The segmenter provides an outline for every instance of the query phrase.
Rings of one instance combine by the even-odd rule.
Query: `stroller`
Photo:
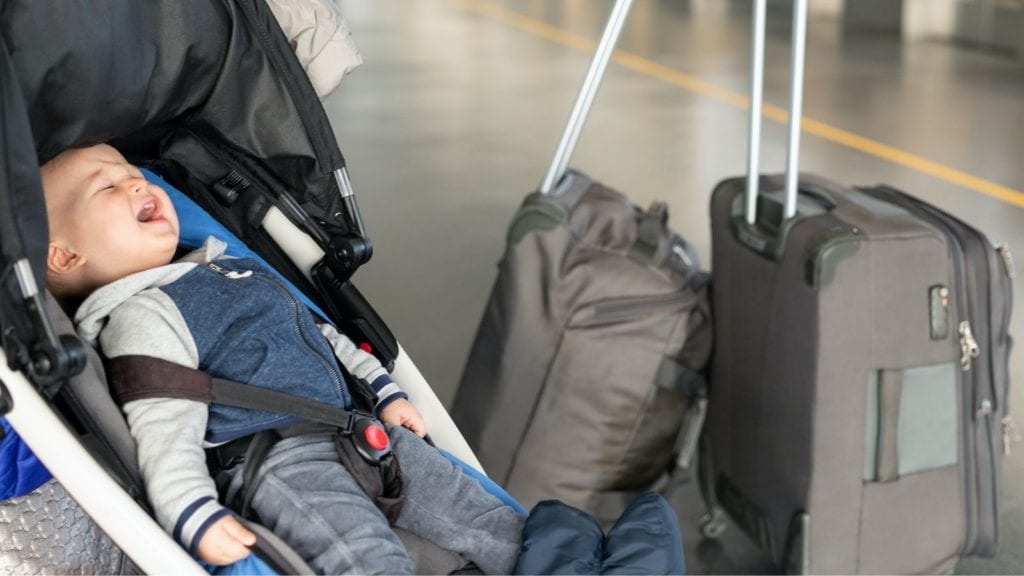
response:
[[[148,516],[129,430],[107,392],[99,357],[78,342],[62,309],[43,291],[47,225],[37,166],[68,148],[109,141],[131,161],[161,173],[301,290],[353,341],[366,344],[392,373],[424,415],[434,443],[474,469],[480,466],[433,392],[372,307],[349,280],[372,254],[342,157],[320,101],[270,9],[260,0],[67,3],[56,1],[12,0],[0,2],[0,305],[3,361],[0,365],[0,409],[8,443],[21,438],[32,450],[19,450],[16,457],[23,465],[38,457],[55,479],[3,505],[0,565],[15,563],[22,572],[46,571],[203,573],[200,567]],[[461,567],[449,552],[408,534],[401,536],[422,573],[447,572]],[[299,558],[265,530],[257,533],[274,570],[290,573],[308,571]],[[43,541],[27,541],[20,527],[46,526]],[[36,466],[33,477],[13,479],[31,487],[46,479]],[[17,469],[3,469],[0,476],[18,474]]]

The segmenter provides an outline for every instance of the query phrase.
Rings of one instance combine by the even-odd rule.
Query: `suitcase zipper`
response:
[[[985,248],[985,261],[986,271],[985,302],[989,321],[989,379],[994,402],[986,419],[986,432],[990,447],[989,460],[992,477],[992,497],[991,540],[986,551],[992,552],[999,537],[998,512],[998,502],[1000,486],[997,464],[999,453],[996,444],[998,435],[993,429],[997,425],[1001,433],[1002,455],[1009,455],[1012,443],[1020,440],[1020,434],[1010,413],[1009,398],[1009,370],[1007,365],[1005,384],[1000,392],[996,376],[996,353],[1002,343],[1006,343],[1008,336],[1010,315],[1012,311],[1012,280],[1015,276],[1015,271],[1012,254],[1005,243],[993,245],[981,231],[963,224],[965,229],[974,234],[980,245]],[[997,281],[1002,290],[1003,298],[1002,318],[998,326],[994,320],[992,288],[991,283]],[[998,256],[1002,266],[992,261],[992,251]],[[1006,361],[1008,366],[1009,358],[1006,353]],[[950,217],[953,221],[960,222],[954,218]]]
[[[1015,267],[1012,254],[1007,243],[998,243],[995,249],[1003,261],[1008,278],[1012,279],[1016,278]]]
[[[966,319],[960,323],[961,367],[964,372],[964,382],[970,386],[974,397],[974,408],[975,422],[982,419],[989,448],[988,461],[990,468],[994,468],[993,441],[991,430],[992,399],[984,396],[992,391],[978,385],[975,374],[971,374],[971,359],[980,355],[981,350],[970,328],[970,321],[973,308],[965,260],[965,250],[960,238],[945,219],[928,205],[918,204],[919,211],[932,215],[931,221],[939,225],[954,245],[952,252],[959,288],[957,292],[962,305],[960,309]],[[975,448],[975,430],[968,429],[967,443],[971,448],[973,466],[968,475],[970,480],[967,484],[967,515],[971,528],[966,535],[964,543],[964,553],[971,553],[975,548],[978,541],[982,516],[980,497],[975,488],[981,481],[982,459],[985,455]]]
[[[1008,337],[1009,325],[1013,299],[1012,280],[1016,278],[1015,267],[1013,257],[1009,247],[1006,243],[997,243],[995,249],[1003,262],[1006,281],[1003,282],[1003,290],[1005,303],[1002,321],[1002,332],[1000,336],[1004,338]],[[1011,452],[1011,444],[1021,441],[1021,435],[1010,412],[1009,395],[1009,381],[1007,381],[1007,388],[1004,392],[1003,399],[1003,411],[1004,415],[1001,421],[1003,434],[1003,445],[1004,455],[1009,456]],[[1007,354],[1007,364],[1010,362]],[[1009,374],[1009,369],[1007,365],[1007,374]]]
[[[974,300],[971,296],[966,267],[964,245],[950,222],[953,218],[941,211],[901,191],[886,186],[863,190],[885,201],[891,202],[923,217],[928,221],[938,226],[953,245],[952,253],[955,273],[958,280],[957,296],[959,309],[966,319],[960,323],[961,367],[963,371],[962,382],[971,388],[973,409],[967,412],[974,417],[974,427],[965,426],[967,433],[965,448],[968,472],[965,476],[965,497],[967,524],[962,552],[966,554],[972,553],[977,547],[982,516],[980,498],[975,487],[981,480],[982,458],[987,456],[987,463],[993,474],[993,500],[995,496],[995,449],[991,423],[993,408],[992,398],[986,396],[994,393],[994,377],[988,387],[978,385],[975,374],[971,371],[971,358],[979,356],[981,350],[970,328],[971,311]],[[975,445],[977,421],[982,419],[988,447],[988,454],[980,454]],[[990,504],[994,520],[997,509],[994,501]],[[995,539],[998,528],[993,520],[993,535]]]
[[[960,323],[959,328],[961,353],[960,364],[963,371],[969,371],[971,367],[972,358],[977,358],[980,354],[980,349],[971,329],[970,322],[966,320]],[[989,400],[983,400],[981,404],[985,404]]]
[[[1022,437],[1011,415],[1007,414],[1001,421],[1003,432],[1003,437],[1004,455],[1009,456],[1011,453],[1011,444],[1013,443],[1020,442]]]

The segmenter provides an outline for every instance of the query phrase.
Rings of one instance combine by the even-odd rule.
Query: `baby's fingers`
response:
[[[253,546],[256,542],[256,535],[245,527],[241,522],[234,518],[231,518],[231,521],[225,523],[224,527],[226,532],[241,544],[248,547]]]
[[[249,547],[236,540],[233,539],[223,542],[221,547],[217,552],[220,561],[215,563],[218,565],[227,565],[243,559],[249,556],[251,552]]]
[[[197,550],[199,557],[207,563],[215,565],[227,565],[247,557],[250,553],[248,546],[255,543],[255,536],[241,525],[235,517],[225,516],[214,523],[201,538]]]
[[[421,438],[425,436],[427,431],[425,423],[420,414],[417,412],[409,416],[404,423],[404,426],[411,430]]]

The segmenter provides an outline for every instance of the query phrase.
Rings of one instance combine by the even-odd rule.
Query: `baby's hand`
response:
[[[423,438],[426,434],[426,425],[421,415],[415,406],[406,399],[400,398],[393,401],[383,408],[380,414],[380,419],[385,423],[394,426],[404,426]]]
[[[256,544],[256,536],[246,528],[234,517],[229,515],[218,520],[208,528],[200,540],[197,550],[201,560],[211,565],[227,565],[247,557],[250,553],[249,546]]]

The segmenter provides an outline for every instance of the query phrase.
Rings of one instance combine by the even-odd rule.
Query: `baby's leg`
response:
[[[482,488],[478,482],[464,473],[453,463],[405,428],[393,428],[390,433],[401,468],[404,481],[405,499],[397,525],[475,562],[486,574],[510,574],[520,549],[522,528],[526,519]]]
[[[256,481],[253,507],[261,522],[290,545],[320,574],[413,574],[414,567],[401,542],[390,528],[387,521],[339,461],[333,437],[325,434],[300,436],[282,440],[274,447],[262,466]]]

